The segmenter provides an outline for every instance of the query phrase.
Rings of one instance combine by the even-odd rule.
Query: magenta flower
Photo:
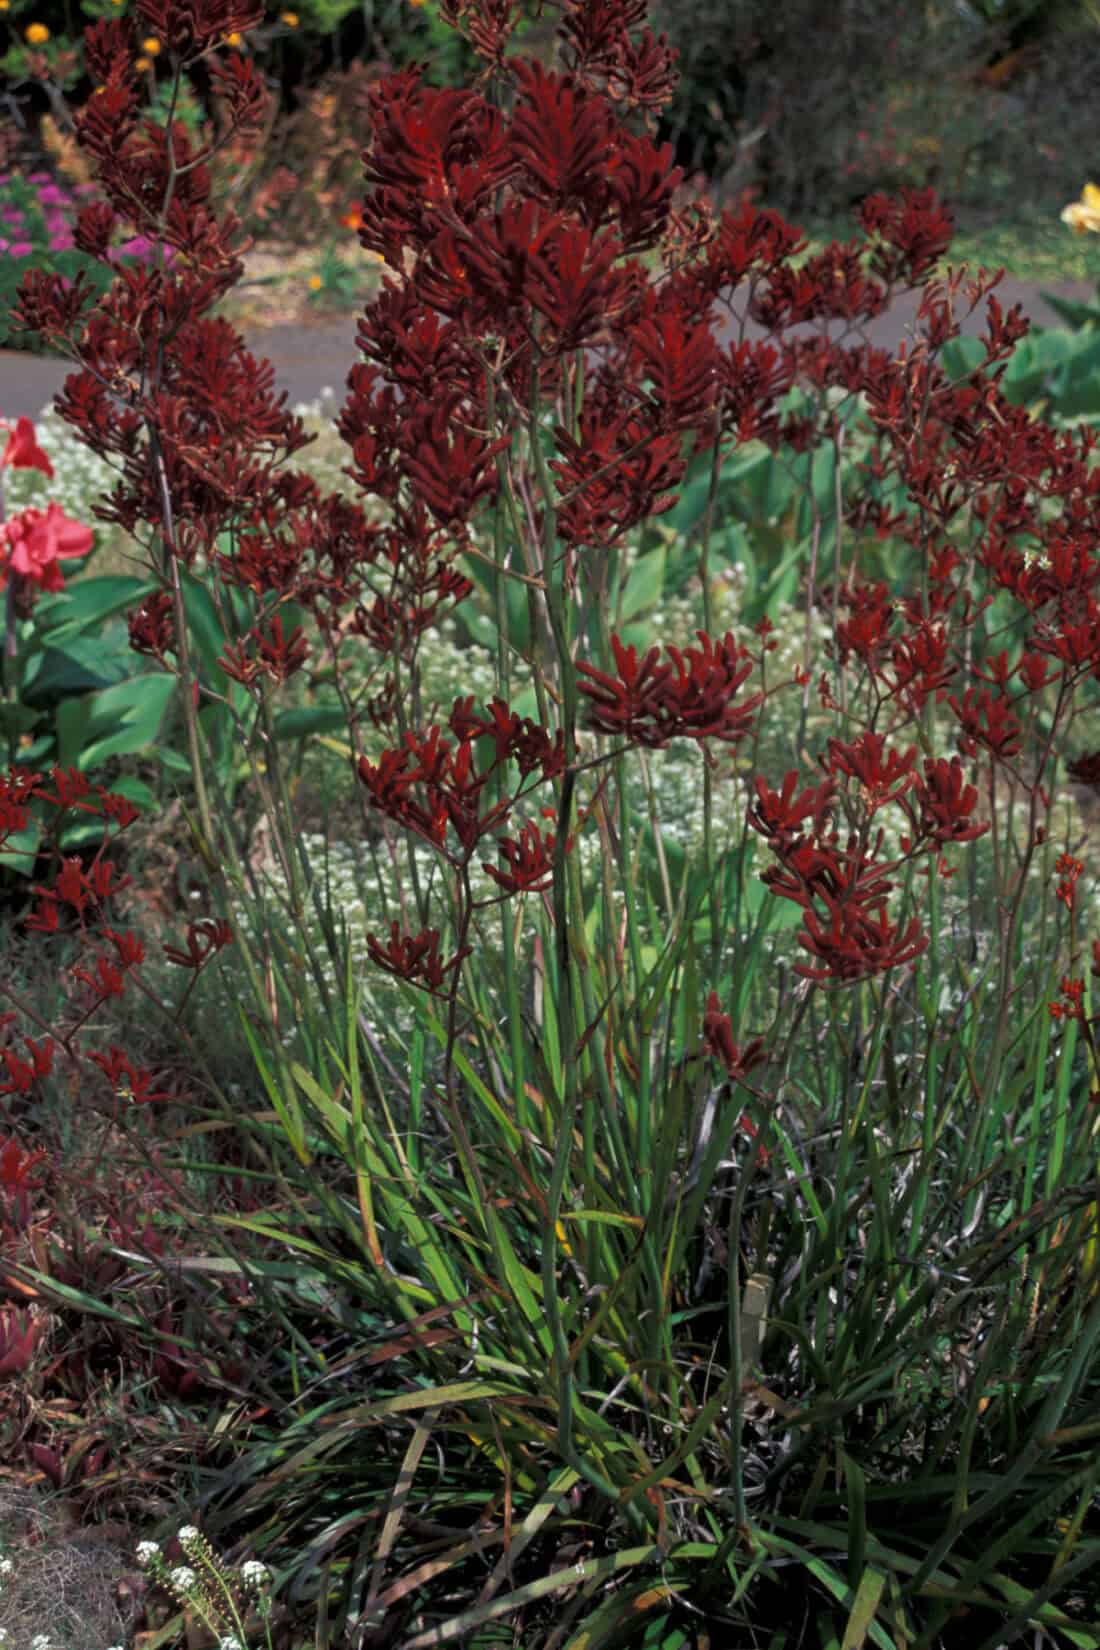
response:
[[[32,243],[28,241],[10,242],[9,251],[11,256],[16,257],[25,257],[30,255],[33,251]]]

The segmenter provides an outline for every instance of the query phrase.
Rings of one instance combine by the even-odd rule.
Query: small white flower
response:
[[[270,1580],[270,1572],[267,1566],[261,1562],[254,1560],[247,1560],[241,1567],[241,1578],[246,1586],[255,1587],[264,1587]]]
[[[0,1561],[0,1576],[10,1576],[13,1572],[14,1568],[13,1561],[9,1558],[5,1558]]]
[[[240,1639],[235,1635],[229,1635],[219,1639],[218,1644],[218,1650],[246,1650]]]
[[[185,1546],[200,1540],[200,1533],[195,1526],[189,1524],[180,1528],[178,1535],[178,1539],[181,1544]]]
[[[138,1563],[144,1566],[153,1562],[160,1554],[161,1549],[158,1543],[148,1540],[143,1540],[137,1544],[136,1552]]]
[[[196,1572],[190,1567],[185,1565],[176,1567],[169,1572],[169,1581],[174,1588],[181,1592],[185,1592],[196,1584],[197,1579]]]
[[[48,1634],[38,1634],[33,1637],[31,1643],[31,1650],[50,1650],[50,1642]]]

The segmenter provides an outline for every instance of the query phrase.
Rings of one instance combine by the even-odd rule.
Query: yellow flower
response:
[[[141,49],[144,54],[150,57],[155,57],[161,52],[161,42],[155,37],[148,37],[141,42]]]
[[[1092,183],[1086,183],[1080,200],[1065,207],[1061,214],[1061,220],[1071,226],[1077,234],[1089,232],[1100,233],[1100,187]]]
[[[135,60],[134,67],[137,72],[143,72],[153,69],[152,60],[145,56],[140,56]]]
[[[308,285],[311,290],[315,291],[320,290],[323,286],[323,279],[319,274],[314,274],[308,277]]]
[[[10,7],[10,0],[0,0],[0,12],[7,11]]]
[[[280,14],[280,20],[289,28],[296,28],[299,23],[299,15],[292,11],[285,11]]]
[[[242,43],[242,35],[235,31],[226,35],[225,39],[225,43],[231,47],[239,47]]]
[[[33,23],[25,30],[25,39],[28,44],[34,46],[46,44],[50,37],[50,31],[46,25],[39,23]]]

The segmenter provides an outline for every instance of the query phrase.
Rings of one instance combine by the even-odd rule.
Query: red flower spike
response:
[[[703,423],[711,412],[718,389],[718,351],[709,325],[687,326],[679,315],[672,313],[641,321],[629,331],[630,343],[638,355],[645,375],[651,382],[659,428],[663,431],[691,429]]]
[[[870,266],[886,283],[901,280],[914,284],[927,277],[949,246],[954,227],[952,214],[939,202],[932,189],[918,191],[907,190],[899,202],[879,193],[867,197],[860,205],[858,216],[863,230],[875,242]]]
[[[1018,754],[1021,748],[1022,726],[1012,712],[1011,703],[1002,693],[995,696],[987,690],[968,688],[961,699],[948,695],[948,702],[960,724],[959,749],[963,755],[974,757],[980,746],[999,760],[1006,760]]]
[[[796,965],[795,972],[806,978],[827,983],[850,984],[893,969],[913,960],[927,949],[929,941],[922,932],[919,920],[914,917],[904,931],[889,922],[881,910],[877,916],[853,901],[841,903],[822,895],[828,910],[828,923],[823,923],[812,909],[806,909],[803,928],[799,933],[799,941],[822,966]]]
[[[203,918],[189,923],[187,932],[186,951],[168,945],[162,947],[165,958],[179,966],[198,971],[217,953],[233,941],[233,932],[229,923],[223,919]]]
[[[803,838],[807,823],[814,836],[822,834],[832,813],[835,794],[835,781],[829,777],[817,789],[809,788],[796,797],[799,775],[795,769],[785,775],[780,792],[771,792],[761,776],[753,780],[758,799],[748,809],[747,823],[767,839],[775,851],[782,855]]]
[[[141,817],[140,811],[124,796],[118,793],[111,793],[100,787],[99,792],[101,806],[104,818],[113,822],[120,832],[126,829]]]
[[[134,1067],[123,1051],[115,1045],[110,1045],[107,1052],[91,1052],[87,1057],[102,1070],[117,1097],[140,1104],[162,1101],[171,1101],[175,1098],[169,1091],[158,1091],[153,1088],[154,1074],[149,1071]]]
[[[1061,854],[1055,863],[1054,871],[1060,879],[1055,891],[1055,896],[1070,912],[1074,909],[1076,898],[1076,885],[1084,869],[1083,862],[1068,854]]]
[[[728,635],[718,644],[699,631],[699,648],[666,649],[669,663],[659,664],[660,649],[655,647],[639,662],[634,646],[624,647],[616,634],[611,639],[618,674],[615,678],[583,662],[578,663],[579,689],[590,701],[589,725],[599,733],[618,734],[646,748],[661,749],[674,737],[715,738],[732,744],[750,729],[763,696],[759,692],[737,705],[732,697],[753,670],[753,659]]]
[[[5,1306],[0,1309],[0,1379],[24,1374],[32,1363],[37,1345],[46,1327],[46,1318],[33,1316],[25,1309]]]
[[[104,956],[100,956],[95,959],[95,972],[94,976],[81,967],[72,968],[73,977],[87,985],[99,1003],[124,995],[125,983],[125,974]]]
[[[915,783],[916,746],[911,746],[903,753],[887,749],[885,737],[866,731],[850,744],[834,738],[828,740],[828,758],[822,765],[834,776],[842,773],[857,782],[870,818],[883,807],[902,798]]]
[[[724,1067],[727,1077],[734,1083],[743,1081],[750,1071],[766,1062],[768,1058],[763,1039],[755,1038],[742,1048],[734,1043],[730,1017],[722,1012],[717,992],[712,991],[708,997],[703,1024],[703,1038],[709,1052]]]
[[[52,1043],[48,1040],[40,1046],[29,1043],[32,1057],[29,1061],[22,1058],[11,1048],[0,1048],[0,1059],[7,1072],[7,1081],[0,1084],[0,1094],[28,1094],[41,1077],[49,1074],[52,1067]]]
[[[33,1172],[42,1164],[48,1161],[47,1153],[43,1150],[27,1152],[14,1136],[0,1144],[0,1187],[7,1195],[9,1219],[22,1229],[29,1223],[31,1211],[31,1195],[39,1189]]]
[[[918,829],[920,834],[938,847],[976,840],[990,830],[990,823],[977,823],[971,819],[979,798],[976,788],[966,782],[961,761],[957,756],[951,759],[925,760],[923,781],[917,780],[915,793],[920,812]],[[906,812],[912,821],[914,817],[912,809],[906,805]]]
[[[447,976],[456,970],[473,948],[467,947],[445,962],[440,958],[439,947],[440,937],[438,929],[425,930],[415,935],[404,934],[398,923],[392,922],[389,943],[384,945],[374,934],[367,934],[368,952],[372,961],[386,972],[422,987],[434,995],[442,992],[447,983]]]
[[[484,861],[483,868],[488,876],[508,894],[539,892],[549,889],[553,874],[553,863],[556,838],[552,833],[543,834],[536,824],[529,822],[523,826],[518,840],[505,837],[498,838],[499,851],[507,863],[507,870],[501,870]]]
[[[127,616],[131,649],[163,661],[167,653],[174,651],[175,631],[172,594],[167,591],[159,591],[148,597]]]

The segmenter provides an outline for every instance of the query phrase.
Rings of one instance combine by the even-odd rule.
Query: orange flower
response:
[[[362,226],[362,220],[360,208],[356,208],[351,211],[340,218],[340,224],[348,229],[357,230]]]
[[[145,72],[151,70],[153,66],[151,59],[145,56],[139,56],[135,61],[134,66],[136,71],[141,72]]]
[[[314,274],[309,276],[307,284],[311,290],[316,291],[320,290],[323,286],[323,278],[318,274]]]
[[[225,42],[228,46],[235,48],[239,47],[242,43],[242,35],[238,32],[234,31],[226,35]]]
[[[37,22],[29,25],[25,31],[25,40],[29,45],[36,46],[45,44],[50,39],[50,32],[47,26]]]
[[[141,49],[143,54],[150,57],[155,57],[161,52],[161,44],[158,38],[154,37],[148,37],[141,42]]]

